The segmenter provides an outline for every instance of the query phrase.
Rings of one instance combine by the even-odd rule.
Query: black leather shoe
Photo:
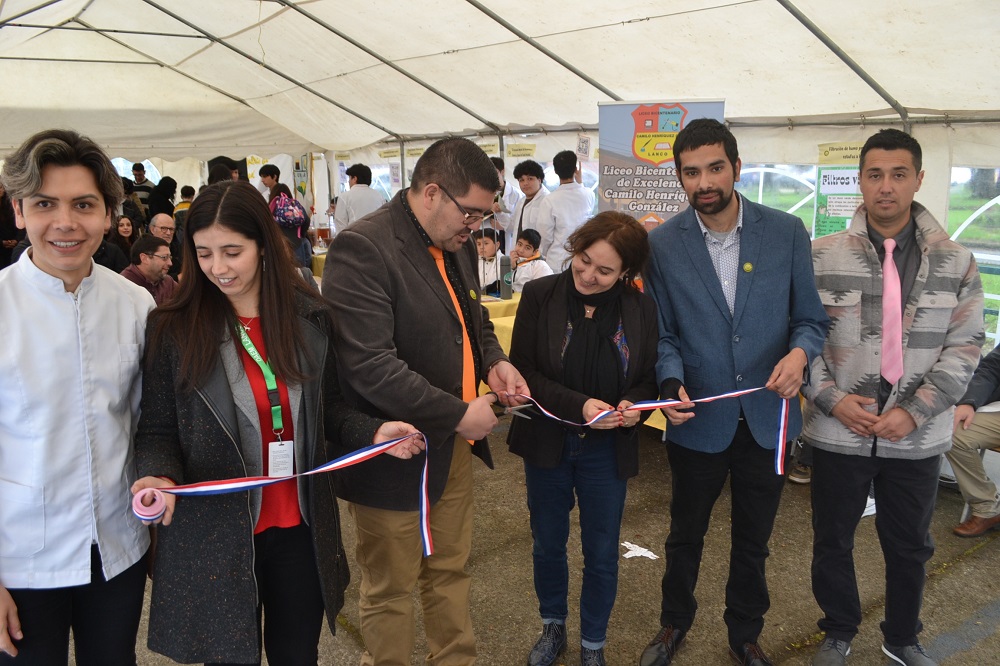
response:
[[[668,666],[682,643],[686,632],[669,625],[663,627],[644,650],[639,661],[639,666]]]
[[[735,664],[742,666],[774,666],[772,662],[757,643],[744,643],[742,647],[737,651],[730,649],[730,655]]]
[[[564,624],[556,623],[544,623],[542,634],[530,652],[527,660],[528,666],[551,666],[566,649],[566,628]]]
[[[581,646],[581,666],[607,666],[607,663],[605,659],[603,648],[590,649]]]

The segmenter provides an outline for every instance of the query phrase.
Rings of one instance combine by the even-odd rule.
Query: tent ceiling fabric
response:
[[[37,130],[53,126],[74,127],[127,157],[205,157],[352,149],[385,140],[530,128],[552,129],[596,126],[599,103],[613,100],[602,88],[625,100],[725,98],[727,119],[738,122],[839,119],[857,123],[861,116],[896,116],[889,103],[777,0],[568,1],[506,0],[394,0],[368,5],[320,0],[0,0],[0,156]],[[1000,54],[996,31],[1000,3],[971,0],[839,0],[792,0],[792,4],[910,114],[1000,117],[1000,87],[993,84]],[[576,73],[517,35],[522,34],[576,68]]]

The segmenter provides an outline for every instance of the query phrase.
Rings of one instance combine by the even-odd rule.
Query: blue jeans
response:
[[[618,479],[614,433],[599,433],[593,430],[584,439],[572,433],[566,435],[561,463],[555,468],[541,468],[525,462],[528,507],[533,538],[534,583],[542,621],[566,622],[569,569],[566,548],[569,532],[569,519],[574,500],[578,501],[584,566],[580,606],[581,638],[584,646],[593,649],[603,646],[609,619],[616,597],[617,588],[620,529],[626,493],[626,481]]]

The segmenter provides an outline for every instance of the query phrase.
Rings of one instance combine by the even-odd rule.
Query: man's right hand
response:
[[[682,385],[678,390],[678,399],[682,401],[680,405],[678,404],[661,408],[671,425],[677,426],[690,419],[695,417],[695,413],[688,411],[696,405],[690,400],[685,388]]]
[[[848,394],[832,408],[831,414],[855,434],[865,437],[874,435],[871,429],[878,421],[880,417],[864,408],[876,404],[876,399],[864,397],[854,394]]]
[[[975,415],[975,409],[972,405],[964,404],[956,406],[954,416],[953,432],[957,432],[960,428],[966,431],[973,423]]]
[[[466,412],[456,429],[456,433],[463,438],[474,441],[485,438],[499,422],[491,407],[497,400],[496,394],[488,394],[476,398],[469,403]]]
[[[11,639],[21,641],[23,637],[16,605],[7,589],[0,585],[0,652],[5,653],[13,657],[17,656],[18,652]]]

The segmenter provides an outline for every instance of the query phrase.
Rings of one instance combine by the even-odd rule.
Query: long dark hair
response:
[[[298,383],[305,379],[296,354],[305,348],[297,321],[297,302],[303,296],[312,300],[317,299],[297,272],[287,244],[260,193],[247,182],[225,181],[208,187],[198,195],[189,209],[185,224],[182,272],[183,278],[174,297],[150,314],[147,359],[151,359],[154,351],[169,337],[180,349],[180,388],[189,390],[204,383],[218,361],[218,346],[238,324],[235,312],[229,300],[203,272],[196,259],[194,236],[201,230],[217,225],[256,241],[261,251],[259,311],[268,360],[276,375],[286,381]]]
[[[139,226],[128,217],[123,215],[122,217],[116,219],[112,215],[112,223],[106,238],[108,242],[117,245],[124,253],[126,257],[130,256],[132,246],[139,236]],[[121,235],[118,228],[121,219],[128,219],[132,227],[132,233],[130,237],[125,237]]]

